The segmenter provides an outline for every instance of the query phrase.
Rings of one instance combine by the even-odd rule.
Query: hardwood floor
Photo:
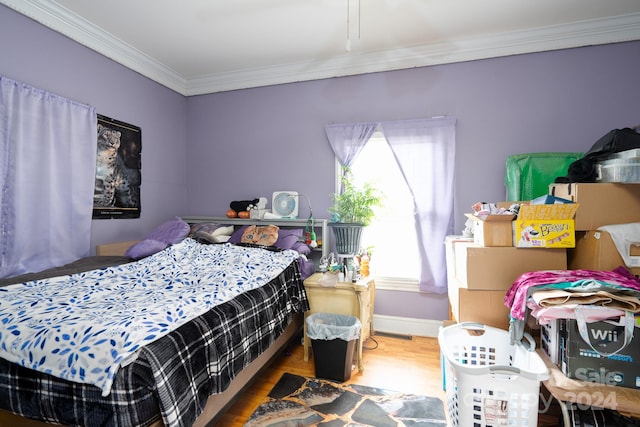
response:
[[[445,395],[442,389],[442,377],[440,373],[440,352],[437,338],[415,337],[408,339],[376,335],[364,342],[363,356],[364,372],[358,372],[356,367],[347,383],[353,383],[403,391],[410,393],[441,397],[445,403]],[[307,363],[303,359],[301,340],[296,340],[256,380],[253,384],[215,425],[217,427],[241,427],[266,396],[284,372],[313,377],[316,372],[312,356]]]
[[[415,336],[409,339],[379,335],[375,335],[364,343],[363,358],[365,369],[361,374],[355,369],[348,383],[353,383],[403,391],[410,393],[438,397],[442,399],[446,409],[446,397],[442,387],[442,379],[440,367],[440,352],[437,338],[419,337]],[[249,417],[266,396],[284,372],[313,377],[315,373],[313,357],[307,362],[303,362],[303,348],[299,338],[268,367],[217,422],[213,427],[242,427]],[[560,426],[558,408],[553,408],[547,413],[539,415],[538,426]]]
[[[446,403],[445,393],[442,389],[442,379],[440,371],[440,356],[437,338],[417,337],[410,339],[376,335],[364,342],[363,356],[364,372],[360,373],[356,368],[348,382],[402,391],[410,393],[440,397]],[[284,372],[313,377],[315,368],[312,357],[308,362],[303,362],[303,348],[299,339],[295,341],[286,351],[278,357],[270,367],[265,370],[248,390],[244,392],[229,410],[214,426],[219,427],[241,427],[266,396]]]

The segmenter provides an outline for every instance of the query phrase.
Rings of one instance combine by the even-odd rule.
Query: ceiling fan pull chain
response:
[[[346,45],[345,47],[347,52],[351,52],[350,33],[350,0],[346,0],[347,6],[346,30]]]

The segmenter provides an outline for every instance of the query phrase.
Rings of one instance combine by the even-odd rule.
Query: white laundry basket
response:
[[[548,378],[548,370],[540,356],[534,351],[535,345],[531,339],[528,346],[510,344],[510,337],[507,331],[477,323],[461,323],[440,329],[438,340],[444,357],[444,376],[449,416],[453,427],[518,426],[537,427],[540,382]]]

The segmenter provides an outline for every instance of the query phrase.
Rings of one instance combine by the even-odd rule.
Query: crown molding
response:
[[[54,2],[46,0],[0,0],[1,3],[57,32],[69,38],[162,85],[182,94],[186,94],[187,80],[177,72],[98,27],[85,19]]]
[[[640,40],[640,13],[602,19],[585,21],[559,26],[542,27],[531,30],[500,33],[482,37],[456,39],[445,42],[425,44],[395,50],[360,54],[353,51],[340,57],[327,60],[243,70],[236,70],[232,73],[221,73],[188,80],[186,95],[194,95],[238,89],[354,75],[460,62],[522,54],[636,40]]]
[[[629,41],[640,39],[640,13],[526,30],[494,34],[482,37],[464,38],[408,47],[402,49],[368,53],[351,52],[331,59],[239,70],[187,79],[172,69],[55,3],[47,0],[0,0],[1,3],[34,20],[127,67],[158,83],[186,96],[197,95],[248,88],[403,69],[546,51]]]

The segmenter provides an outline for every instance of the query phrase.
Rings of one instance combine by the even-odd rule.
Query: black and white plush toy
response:
[[[259,201],[259,199],[255,198],[257,199],[250,200],[236,201],[232,201],[230,204],[230,208],[235,211],[238,212],[249,210],[252,207],[257,205]]]
[[[235,211],[238,212],[254,209],[266,209],[267,199],[262,197],[251,200],[237,201],[232,201],[230,204],[230,208]]]

